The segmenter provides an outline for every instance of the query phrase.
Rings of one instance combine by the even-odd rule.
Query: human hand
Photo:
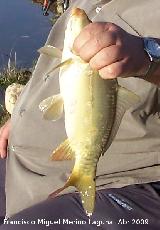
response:
[[[10,129],[10,125],[11,123],[10,118],[0,129],[0,156],[2,159],[6,158],[7,154],[8,139],[9,137]]]
[[[73,49],[76,53],[78,55],[85,61],[90,63],[90,65],[93,69],[98,70],[102,78],[107,79],[111,79],[119,77],[140,76],[145,74],[148,68],[150,61],[148,57],[143,48],[143,42],[142,38],[132,35],[128,33],[118,26],[112,23],[99,22],[91,23],[84,28],[75,40],[73,45]]]

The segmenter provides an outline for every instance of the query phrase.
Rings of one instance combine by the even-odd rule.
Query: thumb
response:
[[[7,139],[1,137],[0,140],[0,155],[2,159],[5,159],[7,155],[7,151],[8,141]]]

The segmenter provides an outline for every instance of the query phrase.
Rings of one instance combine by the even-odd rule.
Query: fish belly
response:
[[[67,135],[70,141],[71,146],[75,153],[78,158],[82,157],[84,162],[85,156],[92,158],[95,157],[98,159],[103,150],[103,149],[107,142],[113,125],[116,109],[116,100],[117,82],[114,80],[106,80],[102,79],[96,71],[93,71],[87,63],[79,63],[78,61],[68,67],[64,67],[60,76],[60,89],[64,100],[65,122],[65,126]]]

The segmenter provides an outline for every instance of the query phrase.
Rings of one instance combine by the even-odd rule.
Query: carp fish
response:
[[[60,90],[60,94],[52,96],[42,101],[39,106],[45,119],[56,120],[61,117],[64,107],[66,133],[68,138],[55,150],[51,156],[52,160],[68,160],[74,158],[75,162],[72,172],[64,186],[51,194],[53,197],[57,195],[62,191],[69,186],[74,186],[79,191],[84,209],[87,215],[91,216],[94,210],[95,203],[96,185],[95,181],[97,165],[99,159],[107,150],[111,144],[117,132],[124,114],[126,110],[139,101],[139,97],[132,92],[118,85],[117,79],[106,80],[101,78],[98,71],[92,69],[89,64],[76,55],[72,48],[74,40],[83,28],[91,22],[83,9],[73,8],[65,32],[64,47],[62,52],[55,47],[49,45],[39,49],[40,53],[46,54],[56,58],[61,58],[61,63],[52,69],[49,73],[60,67],[59,78]]]

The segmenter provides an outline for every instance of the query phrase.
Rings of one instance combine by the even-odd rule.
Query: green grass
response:
[[[1,90],[5,93],[6,88],[13,83],[17,83],[25,85],[28,81],[29,80],[31,75],[31,71],[23,68],[18,68],[14,65],[9,64],[7,68],[4,68],[4,69],[0,71],[0,86]],[[0,128],[10,117],[10,115],[5,108],[4,104],[0,104]]]
[[[18,68],[16,65],[16,61],[15,59],[14,63],[15,64],[11,63],[11,56],[8,61],[8,66],[0,71],[0,86],[1,90],[5,92],[6,88],[13,83],[17,83],[25,85],[31,77],[32,71],[22,68]],[[52,25],[53,25],[60,16],[62,14],[61,10],[62,10],[61,6],[60,1],[55,1],[50,10],[53,14],[52,13],[50,18],[49,16],[49,21],[51,21]],[[0,104],[0,128],[10,117],[10,115],[5,108],[4,104]],[[33,0],[34,3],[43,3],[43,0]],[[33,65],[33,69],[35,65],[35,63],[34,62]]]
[[[31,75],[31,71],[26,69],[18,68],[14,66],[10,69],[3,69],[0,73],[0,87],[4,89],[4,90],[10,85],[13,83],[25,84],[24,85],[28,82],[28,81]]]

